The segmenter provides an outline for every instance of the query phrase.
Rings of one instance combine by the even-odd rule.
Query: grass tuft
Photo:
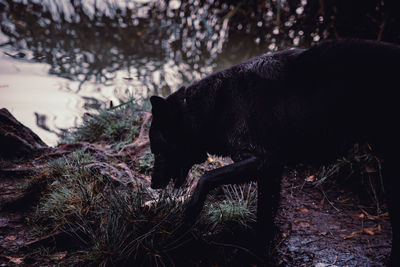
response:
[[[98,265],[102,266],[135,264],[141,266],[168,266],[178,264],[183,261],[180,255],[185,252],[187,242],[203,242],[202,234],[205,228],[212,235],[220,233],[226,224],[248,227],[249,222],[255,221],[255,210],[256,188],[254,184],[239,186],[224,186],[221,193],[208,201],[204,211],[194,228],[188,229],[185,235],[179,231],[182,221],[190,185],[185,188],[177,190],[170,187],[160,193],[149,188],[148,184],[137,182],[125,185],[119,184],[98,169],[91,167],[96,160],[91,154],[79,150],[70,155],[51,161],[41,174],[47,178],[48,183],[46,192],[38,204],[34,221],[37,226],[35,235],[44,235],[59,230],[69,233],[80,245],[68,254],[80,256],[73,259],[67,257],[62,261],[85,265]],[[150,153],[144,155],[142,159],[142,172],[150,171],[152,157]],[[220,165],[209,161],[205,166],[196,169],[208,169]]]
[[[226,224],[236,224],[245,228],[250,228],[249,224],[256,221],[257,189],[255,182],[250,182],[249,184],[243,185],[225,185],[222,187],[223,193],[222,198],[218,201],[209,202],[206,208],[206,214],[205,219],[211,230],[217,232],[222,230]]]
[[[330,179],[334,179],[338,182],[344,182],[352,191],[357,193],[361,200],[374,203],[376,206],[376,213],[380,214],[383,212],[381,208],[381,203],[383,199],[383,191],[382,168],[380,159],[375,155],[374,155],[372,147],[368,144],[361,144],[356,143],[350,150],[349,148],[347,155],[337,160],[333,164],[322,166],[318,172],[314,184],[317,186],[322,186]]]
[[[149,151],[147,151],[141,158],[137,167],[137,170],[141,173],[146,174],[144,175],[149,175],[152,173],[154,162],[154,154]]]
[[[138,136],[142,119],[141,112],[144,109],[140,107],[132,100],[131,100],[110,110],[106,109],[99,110],[97,114],[85,114],[82,125],[79,126],[63,135],[61,141],[62,143],[87,142],[101,142],[110,144],[117,149],[121,148],[124,145],[132,142],[134,138]]]
[[[85,166],[96,160],[90,155],[81,151],[77,151],[68,156],[49,162],[48,167],[41,173],[47,177],[50,177],[49,182],[51,181],[47,188],[47,192],[42,198],[37,208],[36,217],[37,221],[52,221],[54,225],[53,229],[59,228],[66,229],[72,224],[70,222],[81,216],[86,216],[94,206],[96,206],[99,199],[99,193],[104,187],[104,177],[98,173]]]

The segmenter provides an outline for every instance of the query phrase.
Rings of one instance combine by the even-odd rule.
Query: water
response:
[[[312,40],[319,41],[319,35],[305,35],[303,30],[296,26],[307,2],[303,0],[289,3],[283,0],[269,1],[201,1],[197,0],[181,1],[177,0],[163,1],[87,0],[83,1],[33,0],[0,0],[0,107],[7,107],[16,118],[34,131],[49,145],[56,145],[59,133],[80,123],[83,114],[108,105],[112,101],[115,105],[130,98],[145,99],[154,94],[166,96],[181,86],[186,85],[211,73],[258,55],[292,47],[307,46]]]

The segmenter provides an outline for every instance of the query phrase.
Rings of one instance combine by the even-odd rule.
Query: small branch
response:
[[[379,28],[379,32],[377,37],[377,41],[381,41],[382,40],[383,32],[385,27],[386,21],[386,17],[381,23]]]
[[[323,194],[325,198],[328,202],[336,211],[340,212],[340,210],[334,206],[332,202],[330,201],[325,193],[325,192],[321,187],[319,188],[320,190]]]
[[[145,116],[140,130],[139,135],[133,143],[124,146],[117,154],[118,156],[122,156],[128,154],[130,154],[130,152],[124,152],[129,149],[141,150],[146,146],[149,144],[148,130],[147,130],[146,126],[152,117],[152,114],[147,112],[143,112]]]

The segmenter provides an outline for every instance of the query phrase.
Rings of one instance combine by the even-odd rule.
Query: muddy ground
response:
[[[296,171],[290,171],[284,179],[281,194],[281,203],[276,222],[280,229],[280,239],[277,245],[277,262],[282,266],[314,266],[318,267],[333,266],[384,266],[390,252],[391,244],[391,228],[387,213],[383,213],[379,216],[373,216],[376,212],[376,202],[365,200],[361,201],[355,193],[344,184],[338,185],[331,181],[326,182],[323,187],[316,187],[313,182],[312,172],[304,172],[300,174]]]
[[[307,266],[323,267],[328,266],[384,266],[390,252],[391,242],[391,229],[387,213],[382,212],[380,216],[371,215],[376,213],[376,204],[372,202],[362,203],[354,192],[332,182],[328,182],[322,187],[314,186],[312,171],[287,171],[283,179],[281,195],[281,202],[276,222],[280,230],[279,237],[275,246],[275,260],[277,265],[294,267]],[[0,174],[0,202],[3,208],[0,214],[0,266],[21,265],[57,265],[66,255],[68,250],[46,253],[47,259],[41,258],[40,246],[45,245],[56,237],[58,241],[63,239],[61,233],[37,240],[32,234],[33,225],[29,222],[32,211],[28,203],[35,200],[21,193],[28,185],[30,174],[23,171],[25,165],[20,165],[21,172],[13,172],[13,176],[3,169]]]

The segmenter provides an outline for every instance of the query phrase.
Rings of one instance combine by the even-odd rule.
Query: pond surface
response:
[[[34,131],[49,145],[56,145],[60,133],[65,129],[79,125],[82,115],[108,106],[112,100],[114,106],[133,97],[140,101],[154,94],[166,96],[181,86],[186,85],[211,73],[258,55],[298,46],[305,47],[319,40],[318,34],[305,36],[304,31],[295,23],[302,16],[307,0],[289,2],[283,0],[269,1],[200,1],[196,0],[182,1],[177,0],[163,1],[87,0],[83,1],[31,0],[0,0],[0,107],[8,108],[16,118]]]

